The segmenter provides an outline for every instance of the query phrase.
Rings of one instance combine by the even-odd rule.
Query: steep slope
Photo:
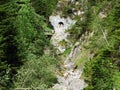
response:
[[[57,82],[56,77],[52,70],[54,66],[54,69],[57,63],[55,58],[51,56],[50,59],[48,56],[44,55],[44,49],[47,44],[48,47],[49,41],[47,37],[44,33],[47,27],[47,23],[43,20],[47,19],[47,15],[46,18],[42,17],[46,15],[49,13],[42,14],[42,16],[41,16],[34,11],[36,10],[37,12],[37,9],[32,6],[31,0],[0,0],[0,90],[25,90],[26,88],[31,89],[39,88],[44,90],[51,86],[53,83]],[[33,0],[36,1],[43,1],[45,5],[46,4],[51,1],[49,0]],[[53,7],[55,6],[50,4],[49,8],[46,10],[50,9],[51,12],[49,14],[53,11]],[[40,6],[36,5],[38,9],[38,7],[42,9],[44,9]],[[54,3],[55,0],[53,0]],[[46,12],[48,11],[43,11]]]
[[[77,21],[71,26],[70,24],[70,29],[69,27],[66,33],[70,35],[66,35],[67,41],[62,41],[62,45],[64,45],[63,49],[63,51],[61,46],[61,53],[58,54],[61,58],[63,62],[61,65],[62,70],[58,70],[56,73],[58,78],[59,83],[55,84],[53,88],[63,90],[83,90],[84,87],[85,89],[86,90],[112,90],[114,89],[119,90],[119,85],[115,82],[119,81],[115,79],[117,78],[118,80],[119,76],[119,60],[120,56],[119,47],[120,43],[119,36],[119,25],[120,27],[119,21],[119,17],[120,11],[117,9],[120,8],[118,0],[115,2],[112,0],[100,0],[96,1],[96,0],[92,1],[88,0],[85,1],[81,0],[73,1],[75,0],[60,0],[56,9],[58,11],[55,11],[54,16],[60,15],[60,16],[65,18],[67,21],[67,17],[69,17],[74,20]],[[55,29],[55,33],[59,33],[63,31],[62,30],[64,31],[63,27],[63,23],[61,23],[62,27],[61,25],[58,29]],[[57,42],[52,44],[57,47],[55,48],[60,50],[59,48],[61,45],[60,40]],[[58,39],[63,36],[62,35],[54,37],[54,34],[51,40],[55,40],[57,37]],[[84,80],[86,81],[87,85],[85,84]],[[60,25],[57,21],[56,24]],[[61,21],[59,22],[65,22],[63,21],[65,20]],[[55,26],[55,24],[51,25]],[[117,65],[116,67],[116,63],[117,61]]]
[[[25,89],[30,90],[120,90],[120,0],[1,0],[0,3],[0,65],[0,90],[23,90]]]

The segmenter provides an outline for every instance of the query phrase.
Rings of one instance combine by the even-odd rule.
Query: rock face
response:
[[[57,53],[63,53],[69,44],[70,47],[70,43],[67,38],[69,36],[69,32],[66,31],[71,28],[71,26],[75,24],[76,21],[69,18],[70,17],[65,18],[61,17],[58,15],[55,16],[51,16],[49,17],[49,21],[50,21],[54,29],[54,33],[51,39],[52,44],[54,45],[57,50]]]
[[[70,47],[72,48],[71,51],[68,56],[67,55],[62,66],[61,67],[65,69],[63,73],[61,74],[63,75],[56,74],[59,83],[56,83],[53,87],[54,90],[83,90],[85,86],[86,88],[86,82],[85,84],[84,79],[81,79],[81,77],[83,70],[83,66],[80,68],[77,67],[79,66],[75,66],[76,61],[76,57],[81,54],[81,48],[80,43],[81,45],[80,41],[75,43],[75,45],[72,45],[70,41],[66,38],[69,36],[68,28],[69,30],[76,22],[76,20],[74,20],[69,17],[65,15],[67,17],[62,17],[60,16],[62,11],[55,11],[59,14],[55,15],[51,15],[49,18],[49,20],[52,26],[53,26],[54,32],[53,37],[52,35],[51,41],[53,45],[56,50],[57,55],[58,54],[63,53],[66,49],[66,48]],[[69,3],[67,4],[71,4],[77,1],[73,0],[63,0],[65,1],[60,0],[57,7],[61,8],[63,3],[64,5],[64,1],[67,2]],[[83,14],[84,12],[79,10],[75,11],[73,7],[74,15],[76,15],[77,16]],[[78,1],[76,5],[80,4],[79,3]],[[84,35],[83,36],[84,38]]]
[[[53,88],[57,90],[83,90],[83,89],[85,86],[86,85],[83,79],[79,79],[81,75],[82,71],[83,70],[78,70],[72,71],[74,70],[71,70],[67,71],[64,75],[64,77],[62,77],[58,76],[59,84],[55,84]]]
[[[89,33],[87,32],[85,33],[81,36],[81,37],[78,42],[76,42],[72,48],[70,53],[68,54],[70,55],[67,55],[64,61],[64,64],[60,67],[64,67],[65,68],[65,72],[64,70],[63,75],[58,75],[57,73],[58,82],[60,82],[56,84],[52,87],[56,90],[84,90],[84,88],[88,85],[83,81],[85,80],[81,78],[82,73],[83,71],[83,67],[85,66],[81,66],[81,68],[78,68],[78,66],[75,66],[75,64],[77,60],[77,58],[76,60],[77,56],[81,56],[82,48],[83,50],[82,45],[85,44],[86,44],[87,40],[88,39],[95,33],[93,32]],[[92,53],[91,55],[90,53],[89,58],[93,57]]]
[[[73,46],[73,47],[70,53],[66,58],[64,62],[63,68],[64,67],[66,69],[63,74],[62,76],[58,75],[57,76],[59,83],[54,85],[53,89],[54,88],[56,90],[83,90],[86,86],[86,82],[85,84],[84,79],[81,79],[81,76],[83,71],[83,67],[79,68],[76,66],[74,66],[76,61],[75,58],[79,53],[80,55],[81,49],[81,48],[78,42]]]

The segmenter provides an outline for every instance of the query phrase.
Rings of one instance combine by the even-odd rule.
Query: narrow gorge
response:
[[[82,4],[82,2],[74,1],[70,0],[69,2],[68,0],[64,1],[60,0],[56,8],[59,9],[59,8],[63,8],[65,7],[64,5],[68,5],[68,6],[73,4],[75,6],[71,7],[72,12],[70,12],[71,16],[71,18],[69,15],[65,15],[62,10],[56,11],[56,10],[52,13],[54,14],[50,16],[49,19],[50,22],[53,27],[54,33],[52,36],[51,41],[53,45],[56,50],[56,53],[60,55],[61,54],[62,54],[69,48],[70,48],[70,52],[63,58],[62,59],[63,62],[60,67],[64,70],[60,71],[56,71],[56,75],[58,79],[58,83],[53,86],[53,89],[58,90],[83,90],[87,85],[82,77],[83,67],[84,69],[84,63],[80,62],[82,63],[78,68],[78,65],[76,63],[81,57],[82,56],[81,53],[84,47],[82,47],[82,44],[86,44],[87,42],[91,35],[92,37],[93,32],[91,33],[86,33],[88,32],[83,33],[83,35],[75,42],[73,43],[67,38],[71,36],[69,32],[69,28],[70,29],[76,24],[77,20],[75,17],[79,17],[82,22],[82,17],[80,17],[84,12],[79,10],[75,11],[74,10],[77,5]],[[58,74],[61,73],[62,71],[62,74]],[[81,6],[80,8],[82,8]],[[63,7],[62,5],[63,4]]]
[[[120,90],[120,0],[0,0],[0,90]]]

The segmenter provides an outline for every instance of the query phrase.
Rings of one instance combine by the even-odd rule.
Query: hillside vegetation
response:
[[[24,89],[31,90],[50,90],[58,80],[56,75],[56,71],[61,74],[65,70],[62,67],[63,62],[63,58],[67,57],[72,50],[69,46],[64,53],[60,54],[56,54],[56,50],[52,44],[50,40],[51,36],[45,34],[46,30],[51,30],[53,29],[49,22],[49,16],[53,14],[62,14],[56,12],[61,9],[63,16],[67,16],[71,18],[76,20],[76,23],[68,31],[71,35],[67,38],[73,45],[77,42],[79,42],[82,51],[77,56],[75,64],[79,68],[84,67],[82,77],[85,81],[87,85],[83,90],[120,90],[120,0],[75,0],[72,4],[68,4],[66,0],[0,0],[0,90],[26,90]],[[71,12],[71,8],[75,8],[76,10],[81,9],[84,13],[81,15],[75,15]],[[64,2],[62,7],[56,8],[58,2]],[[79,2],[79,4],[75,4],[74,2]],[[65,44],[62,41],[61,44]]]

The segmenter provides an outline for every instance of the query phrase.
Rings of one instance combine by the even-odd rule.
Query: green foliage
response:
[[[60,45],[64,47],[67,47],[67,41],[63,40],[59,42]]]
[[[22,63],[22,62],[19,58],[18,60],[17,49],[18,51],[17,45],[17,41],[15,39],[16,35],[17,37],[16,29],[13,24],[13,21],[15,21],[15,16],[16,18],[17,11],[19,7],[15,4],[13,0],[8,0],[3,3],[0,3],[0,15],[1,13],[0,18],[1,22],[0,23],[0,38],[1,36],[0,43],[0,51],[1,55],[0,60],[1,64],[0,66],[1,66],[0,70],[1,72],[0,76],[1,84],[2,87],[6,87],[6,88],[10,86],[12,82],[13,73],[14,74],[16,74],[16,70]]]
[[[117,0],[116,1],[110,0],[111,1],[105,0],[107,1],[94,1],[96,2],[89,1],[89,2],[91,5],[91,18],[92,18],[87,27],[93,31],[94,31],[94,35],[91,39],[90,37],[90,42],[88,46],[91,51],[95,54],[93,58],[89,61],[86,64],[84,70],[85,80],[88,84],[88,86],[84,89],[87,90],[113,90],[113,88],[119,90],[120,85],[118,85],[119,81],[118,81],[120,76],[119,75],[119,66],[117,66],[115,65],[115,61],[119,60],[120,50],[119,52],[120,39],[118,34],[120,34],[120,27],[119,22],[118,24],[120,17],[119,19],[120,12],[118,8],[120,8],[119,1]],[[106,9],[107,17],[102,19],[99,17],[99,13]]]
[[[58,1],[59,0],[31,0],[32,4],[35,9],[36,12],[41,15],[45,17],[46,18],[48,18],[52,13],[55,8]]]
[[[56,61],[55,57],[43,55],[44,54],[43,49],[50,44],[44,33],[45,30],[48,29],[46,24],[43,22],[48,19],[49,15],[52,13],[57,3],[57,0],[1,0],[0,3],[0,73],[0,89],[5,90],[13,90],[12,86],[14,83],[14,88],[26,88],[46,90],[50,87],[57,82],[57,79],[54,73],[53,73],[58,62]],[[78,16],[76,24],[70,31],[73,43],[79,39],[85,32],[94,32],[93,37],[89,39],[89,43],[87,47],[93,54],[94,52],[94,57],[89,61],[85,64],[84,73],[85,77],[85,81],[88,83],[88,87],[85,88],[85,90],[113,90],[113,86],[118,90],[120,89],[120,76],[119,69],[120,71],[120,66],[114,63],[119,60],[120,56],[120,18],[120,7],[119,0],[92,0],[94,1],[88,0],[83,0],[83,8],[85,12],[82,21]],[[85,57],[87,52],[83,50],[81,59],[77,62],[80,66],[87,58]],[[99,15],[100,11],[106,13],[107,17],[101,18]],[[67,10],[71,8],[71,6],[64,6],[63,10],[67,15]],[[69,49],[62,55],[67,55],[71,49]],[[65,40],[59,44],[66,45]]]
[[[50,56],[46,56],[46,55],[39,58],[34,57],[34,55],[30,56],[33,57],[27,62],[26,62],[24,66],[19,70],[17,75],[16,77],[16,81],[14,82],[15,86],[15,88],[41,88],[41,85],[44,85],[49,87],[53,85],[53,83],[56,83],[57,81],[57,79],[54,73],[53,72],[55,71],[55,67],[57,63],[56,59],[54,57]]]
[[[0,1],[1,2],[0,5],[0,41],[0,72],[1,70],[0,79],[3,82],[0,82],[0,83],[2,87],[9,88],[12,86],[13,79],[14,77],[21,65],[23,65],[24,61],[28,61],[31,57],[30,58],[29,54],[33,54],[37,57],[39,57],[43,54],[44,46],[49,43],[45,35],[44,34],[44,29],[46,28],[46,24],[43,22],[43,18],[37,14],[35,12],[32,6],[31,5],[29,0],[7,0],[9,1],[5,1],[4,3]]]
[[[91,12],[92,14],[91,9],[91,7],[89,3],[88,2],[84,2],[82,7],[84,12],[84,14],[80,16],[76,16],[77,21],[75,25],[69,30],[71,36],[74,41],[74,42],[78,40],[86,31],[90,31],[92,30],[88,27],[90,27],[89,23],[90,24],[92,19],[91,16],[92,18]],[[86,8],[86,6],[87,6],[87,7]]]
[[[62,52],[62,56],[65,57],[71,52],[71,48],[67,48],[64,52],[63,54]]]
[[[82,34],[86,32],[86,26],[84,21],[82,21],[79,19],[76,23],[69,31],[73,40],[74,40],[74,42],[80,38]]]
[[[85,63],[85,62],[89,60],[89,56],[87,52],[89,51],[82,49],[81,53],[82,54],[77,57],[78,59],[76,62],[76,63],[78,67],[82,67]]]
[[[88,78],[86,80],[87,83],[88,81],[89,85],[88,87],[92,87],[92,90],[112,90],[113,88],[113,83],[115,82],[113,82],[114,66],[112,62],[112,60],[113,59],[109,58],[109,56],[111,52],[108,50],[103,50],[103,52],[102,50],[100,54],[99,52],[99,54],[96,58],[92,58],[95,60],[89,61],[86,65],[86,66],[84,70],[84,73],[86,77],[88,76]],[[89,72],[89,75],[86,74]]]
[[[45,46],[48,42],[46,36],[44,34],[44,29],[46,28],[46,24],[42,21],[44,20],[42,17],[35,13],[34,9],[30,6],[30,3],[26,3],[26,4],[21,6],[21,8],[18,13],[18,17],[17,15],[16,19],[14,23],[14,26],[17,27],[17,31],[19,34],[20,35],[16,37],[16,40],[21,40],[18,42],[20,46],[18,46],[22,48],[20,49],[21,51],[22,52],[25,50],[26,52],[26,54],[22,53],[23,55],[24,54],[25,55],[31,53],[33,53],[38,55],[42,55],[43,53],[44,44]],[[24,38],[24,43],[23,41]]]
[[[114,82],[114,88],[115,86],[116,90],[120,90],[120,84],[119,86],[120,82],[120,72],[118,71],[116,71],[113,78]]]

